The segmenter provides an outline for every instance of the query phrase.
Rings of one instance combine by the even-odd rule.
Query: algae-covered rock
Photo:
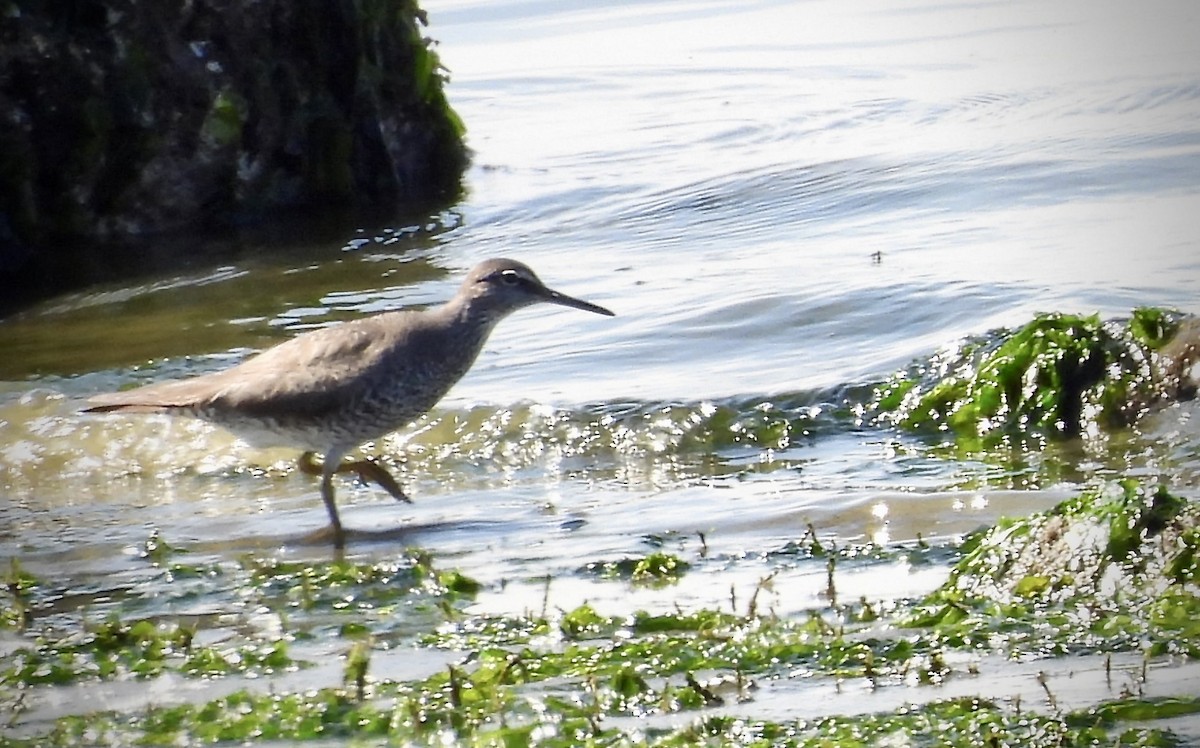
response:
[[[1008,435],[1033,434],[1054,437],[1072,437],[1102,429],[1128,426],[1157,405],[1195,395],[1195,380],[1191,368],[1196,364],[1200,327],[1196,320],[1165,309],[1138,308],[1126,323],[1103,322],[1096,316],[1042,314],[1016,332],[1004,331],[968,343],[955,354],[933,365],[915,367],[876,389],[872,404],[877,419],[917,432],[948,432],[958,442],[986,444]]]
[[[0,4],[0,273],[14,271],[69,242],[109,239],[201,225],[235,223],[281,210],[333,206],[423,204],[457,195],[466,158],[461,125],[444,98],[442,69],[422,30],[424,15],[413,0],[341,0],[317,3],[223,0],[98,0],[52,3],[11,0]]]
[[[1152,652],[1200,655],[1200,506],[1163,488],[1126,480],[1083,492],[1046,512],[1003,522],[969,536],[946,584],[923,601],[909,623],[988,641],[1020,645],[1033,650],[1048,651],[1078,647],[1105,649],[1149,646]]]

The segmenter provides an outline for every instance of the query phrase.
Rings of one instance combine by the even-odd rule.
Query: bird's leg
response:
[[[330,519],[335,546],[339,548],[344,546],[345,536],[336,506],[332,475],[340,470],[340,456],[332,463],[327,463],[323,466],[317,465],[313,459],[314,453],[310,451],[305,451],[298,460],[298,469],[307,474],[321,476],[321,494]],[[329,468],[329,464],[337,464],[339,468],[333,469]]]
[[[330,473],[354,473],[365,483],[374,482],[385,490],[397,500],[412,503],[396,480],[384,467],[374,460],[364,459],[352,461],[341,461]],[[325,468],[314,461],[314,453],[310,451],[302,454],[299,459],[298,466],[301,471],[307,474],[318,476],[324,476]]]
[[[345,536],[340,520],[335,501],[332,483],[332,472],[327,472],[322,475],[321,488],[321,494],[330,518],[335,547],[340,548],[344,546]]]
[[[408,503],[412,503],[396,480],[384,467],[374,460],[365,459],[349,462],[343,462],[336,472],[356,472],[361,480],[365,483],[373,481],[396,499]]]
[[[315,451],[305,451],[298,457],[297,466],[300,471],[308,475],[319,476],[323,476],[323,467],[314,460]]]

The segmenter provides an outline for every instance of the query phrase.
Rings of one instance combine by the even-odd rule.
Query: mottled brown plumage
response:
[[[355,472],[365,481],[374,481],[398,499],[408,501],[396,481],[379,464],[365,460],[342,462],[345,455],[364,442],[373,440],[407,425],[433,407],[472,365],[495,324],[513,311],[537,303],[552,303],[611,316],[610,310],[549,290],[526,265],[509,259],[491,259],[473,267],[456,296],[437,309],[385,313],[309,332],[273,347],[232,368],[186,380],[167,381],[124,392],[96,395],[84,413],[163,413],[196,417],[226,428],[255,446],[292,446],[304,450],[299,464],[302,471],[322,475],[321,490],[337,544],[345,541],[331,483],[334,472]],[[323,454],[322,467],[312,461],[313,453]]]

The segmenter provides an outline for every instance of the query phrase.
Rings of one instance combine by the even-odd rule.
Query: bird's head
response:
[[[473,313],[480,313],[491,319],[496,320],[518,309],[538,303],[550,303],[591,312],[607,316],[615,316],[613,312],[603,307],[557,292],[545,286],[532,270],[523,263],[508,259],[498,258],[484,261],[473,268],[468,275],[460,291],[460,296],[467,300]]]

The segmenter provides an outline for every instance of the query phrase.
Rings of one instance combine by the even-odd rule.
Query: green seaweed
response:
[[[686,746],[699,744],[791,746],[797,748],[853,748],[883,745],[956,746],[1079,745],[1110,746],[1175,746],[1181,744],[1168,732],[1146,727],[1126,729],[1109,717],[1119,713],[1127,702],[1116,702],[1110,711],[1081,711],[1058,715],[1041,715],[1015,712],[986,699],[966,698],[936,702],[921,708],[904,708],[888,713],[853,716],[833,716],[784,723],[746,720],[739,717],[716,716],[707,718],[656,741],[658,746]],[[1200,701],[1180,700],[1179,712],[1196,706]],[[1130,707],[1128,715],[1138,714],[1137,709]]]
[[[1133,311],[1131,318],[1127,324],[1129,335],[1140,344],[1152,350],[1159,350],[1171,340],[1179,329],[1180,322],[1178,313],[1168,310],[1150,307],[1139,307]]]
[[[1,579],[4,604],[0,611],[0,627],[9,628],[24,629],[29,625],[31,618],[31,609],[33,593],[39,585],[37,578],[25,571],[15,558],[10,560],[8,569]]]
[[[226,648],[192,646],[196,631],[194,627],[150,620],[124,620],[113,614],[100,623],[87,626],[82,635],[57,638],[44,635],[0,658],[0,683],[20,683],[28,685],[51,684],[61,685],[91,678],[105,679],[126,676],[145,678],[157,676],[170,668],[189,676],[272,673],[298,666],[288,655],[286,640],[248,644]]]
[[[1001,331],[963,346],[956,360],[913,368],[876,387],[870,407],[876,419],[918,433],[945,434],[967,449],[986,449],[1012,437],[1068,438],[1131,425],[1162,395],[1163,383],[1153,361],[1153,352],[1163,347],[1179,328],[1179,313],[1155,308],[1138,308],[1126,324],[1104,323],[1095,315],[1041,314],[1017,331]]]
[[[1127,480],[1089,489],[1047,511],[1022,518],[1003,521],[970,537],[945,583],[914,607],[903,622],[906,627],[929,628],[955,645],[1004,645],[1011,653],[1144,650],[1154,653],[1200,654],[1200,630],[1190,621],[1200,619],[1200,605],[1191,576],[1195,570],[1194,543],[1200,520],[1200,508],[1160,487]]]
[[[473,745],[537,745],[552,748],[582,745],[632,746],[767,745],[803,747],[901,745],[943,746],[1014,745],[1176,746],[1182,743],[1168,731],[1143,725],[1148,721],[1195,714],[1200,708],[1198,698],[1122,699],[1071,712],[1045,715],[1012,710],[990,700],[975,698],[945,700],[881,713],[769,722],[728,715],[704,716],[681,728],[646,727],[628,731],[603,725],[605,714],[639,714],[643,705],[664,706],[668,700],[694,708],[719,705],[720,697],[696,679],[681,688],[663,689],[658,701],[646,702],[650,689],[641,675],[630,670],[592,686],[587,698],[578,701],[550,697],[536,702],[512,697],[495,685],[495,677],[510,668],[502,663],[498,669],[479,669],[473,676],[452,669],[425,683],[422,697],[403,687],[389,689],[393,703],[361,702],[343,689],[325,689],[304,694],[258,695],[243,691],[200,705],[154,707],[130,721],[106,714],[61,719],[50,733],[27,740],[0,736],[0,746],[99,744],[173,745],[182,743],[301,741],[387,741],[391,744],[434,742]],[[507,709],[516,719],[497,723],[488,716]]]
[[[912,605],[830,604],[793,617],[760,612],[754,596],[725,610],[704,608],[608,613],[591,605],[510,616],[471,614],[469,603],[482,586],[460,571],[440,568],[428,554],[410,550],[391,560],[294,561],[248,555],[236,563],[207,567],[209,576],[177,578],[183,595],[195,585],[216,585],[216,599],[278,614],[287,634],[272,638],[203,619],[185,624],[116,614],[85,628],[85,637],[38,635],[39,645],[4,660],[3,683],[10,691],[87,677],[152,677],[169,671],[192,677],[266,674],[303,666],[289,651],[306,628],[344,654],[339,683],[302,691],[236,692],[210,701],[63,717],[25,739],[0,736],[0,746],[237,743],[318,741],[356,744],[603,745],[769,744],[806,746],[902,744],[960,746],[985,744],[1176,745],[1175,736],[1152,722],[1200,712],[1200,700],[1124,698],[1070,712],[1041,713],[981,699],[937,701],[889,712],[774,721],[710,711],[738,704],[738,715],[752,715],[760,685],[778,680],[844,682],[916,689],[976,673],[968,663],[986,654],[1026,657],[1126,649],[1154,656],[1196,657],[1200,615],[1194,588],[1198,510],[1160,485],[1126,480],[1094,487],[1041,514],[1001,522],[966,538],[946,585]],[[405,645],[450,650],[461,658],[427,677],[393,682],[372,671],[374,652],[395,642],[386,623],[402,605],[431,611]],[[761,559],[788,566],[919,558],[930,549],[822,544],[811,527],[804,536]],[[591,565],[576,573],[604,578],[606,564],[623,584],[638,575],[675,577],[688,562],[657,550],[645,556]],[[152,533],[142,555],[165,578],[188,552]],[[13,566],[9,577],[36,612],[44,584]],[[222,625],[223,646],[196,647],[197,633]],[[642,718],[672,714],[676,727],[642,726]],[[139,604],[132,596],[113,605],[117,612]],[[755,589],[766,589],[775,577],[768,573]]]
[[[355,563],[343,560],[304,562],[247,556],[236,566],[188,566],[174,560],[188,550],[173,546],[153,530],[139,555],[162,574],[164,582],[175,584],[182,596],[216,586],[228,590],[225,605],[272,611],[291,629],[282,636],[268,632],[244,633],[237,644],[198,647],[192,643],[201,619],[184,623],[169,616],[141,618],[124,614],[118,604],[97,624],[82,611],[78,630],[62,631],[60,625],[27,631],[44,605],[38,598],[55,599],[57,590],[40,590],[40,583],[13,561],[5,584],[13,600],[4,617],[23,631],[23,639],[0,656],[0,684],[66,684],[94,678],[154,677],[169,671],[188,677],[271,674],[308,665],[291,657],[289,642],[333,630],[342,637],[397,636],[390,629],[394,612],[399,605],[426,610],[439,621],[454,613],[454,605],[477,594],[482,585],[461,572],[435,568],[429,555],[415,552],[390,561]]]
[[[690,564],[674,555],[661,552],[656,552],[640,558],[625,558],[615,561],[594,562],[587,565],[582,571],[594,574],[606,579],[626,579],[635,584],[650,586],[664,586],[677,582],[690,568]]]

